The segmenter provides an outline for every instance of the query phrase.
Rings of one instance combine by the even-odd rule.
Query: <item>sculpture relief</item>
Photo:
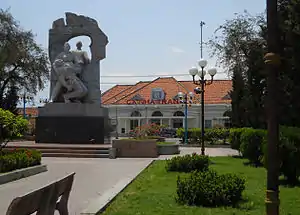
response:
[[[66,24],[63,18],[61,18],[53,22],[52,27],[49,31],[49,56],[52,67],[51,73],[50,97],[52,102],[62,102],[67,103],[71,102],[94,103],[100,103],[101,99],[100,86],[100,60],[105,59],[105,49],[108,42],[107,36],[103,33],[94,19],[83,16],[79,16],[73,13],[66,13]],[[90,47],[91,51],[91,58],[90,60],[86,52],[82,50],[82,43],[79,41],[76,45],[77,49],[72,51],[68,41],[76,36],[89,36],[92,42]]]
[[[61,91],[63,86],[67,91],[67,92],[63,94],[64,101],[65,103],[76,102],[80,102],[80,99],[86,95],[88,90],[86,86],[85,86],[80,78],[82,75],[83,70],[82,66],[83,62],[77,55],[70,51],[70,45],[66,42],[64,45],[64,51],[57,56],[52,65],[58,79],[54,87],[51,100],[55,101],[58,95]]]

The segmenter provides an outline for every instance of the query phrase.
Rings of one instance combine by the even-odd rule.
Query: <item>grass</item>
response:
[[[157,145],[172,145],[176,144],[176,142],[157,142]]]
[[[133,215],[137,214],[146,215],[192,215],[196,214],[203,215],[256,215],[265,214],[265,204],[264,206],[265,192],[266,172],[264,168],[256,168],[244,165],[245,160],[231,157],[217,157],[211,159],[215,164],[210,167],[221,173],[231,173],[233,172],[246,178],[246,189],[243,195],[243,200],[237,208],[215,208],[191,207],[177,204],[174,199],[176,192],[176,185],[177,175],[183,173],[170,173],[165,171],[165,161],[156,161],[147,169],[142,172],[134,182],[130,185],[119,195],[116,198],[103,214],[108,215]],[[280,210],[280,215],[295,215],[299,214],[300,208],[299,187],[291,188],[280,186],[280,197],[281,201]]]

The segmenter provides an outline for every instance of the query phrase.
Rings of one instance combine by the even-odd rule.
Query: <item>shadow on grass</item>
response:
[[[280,178],[279,180],[279,184],[282,186],[289,188],[291,188],[300,187],[300,182],[299,180],[292,182],[289,181],[285,178]]]
[[[241,199],[235,206],[231,207],[234,208],[244,211],[249,211],[255,209],[255,205],[254,202],[250,201],[249,200],[248,198],[245,198]]]
[[[263,164],[259,163],[255,163],[248,161],[246,161],[242,163],[246,166],[254,167],[255,168],[259,168],[263,167]]]
[[[195,205],[191,205],[189,206],[195,207],[212,208],[220,208],[220,207],[237,209],[241,211],[250,211],[254,209],[255,209],[255,205],[254,202],[250,201],[249,200],[248,198],[244,198],[242,199],[234,205],[232,206],[207,206],[197,205],[199,206]]]
[[[245,159],[240,155],[232,155],[232,158],[239,159]]]

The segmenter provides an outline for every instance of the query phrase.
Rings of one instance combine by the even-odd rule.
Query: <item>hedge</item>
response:
[[[177,187],[175,200],[179,203],[188,205],[193,206],[216,207],[223,206],[236,206],[238,202],[242,199],[242,194],[245,189],[245,181],[246,180],[235,174],[219,174],[213,170],[209,170],[207,171],[195,171],[190,174],[186,177],[178,177],[177,182]]]
[[[267,144],[267,131],[265,130],[249,128],[237,128],[235,129],[230,129],[229,133],[229,141],[232,148],[240,151],[242,156],[247,159],[256,166],[262,165],[266,166]],[[279,155],[280,163],[280,172],[286,179],[289,184],[293,184],[297,183],[300,175],[300,128],[292,127],[281,126],[280,129]]]
[[[0,158],[0,173],[2,173],[12,171],[18,169],[25,168],[41,164],[41,153],[38,151],[34,150],[18,149],[19,150],[9,151],[1,151]]]
[[[208,129],[205,129],[205,141],[209,142],[211,144],[215,144],[218,142],[216,141],[222,140],[222,143],[225,144],[229,136],[229,129],[221,128],[212,128]],[[188,131],[188,143],[196,143],[201,141],[201,129],[199,128],[189,128]],[[184,142],[185,134],[185,129],[181,128],[180,128],[178,129],[177,130],[177,137],[182,138],[182,142]]]
[[[166,170],[168,171],[175,172],[183,172],[202,171],[207,171],[210,163],[210,160],[208,156],[199,155],[195,153],[191,154],[193,155],[188,154],[183,156],[176,156],[172,158],[167,160],[166,166]]]

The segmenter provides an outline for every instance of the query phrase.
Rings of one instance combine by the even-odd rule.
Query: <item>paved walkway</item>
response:
[[[43,163],[48,165],[48,172],[43,173],[16,181],[6,184],[0,186],[0,214],[5,214],[7,208],[12,200],[16,197],[41,187],[72,172],[76,172],[74,183],[69,202],[70,215],[79,215],[81,211],[87,207],[92,200],[96,198],[124,178],[136,176],[141,171],[151,162],[151,159],[117,159],[113,160],[109,159],[61,158],[43,158]]]
[[[43,158],[43,163],[48,165],[48,172],[43,173],[6,184],[0,186],[0,214],[4,214],[6,211],[8,206],[13,199],[18,196],[26,193],[43,186],[72,172],[76,172],[75,179],[69,202],[70,215],[79,215],[81,211],[89,205],[91,201],[98,197],[108,190],[124,178],[133,177],[137,175],[141,171],[152,161],[152,159],[142,158],[133,159],[129,158],[111,159],[107,159],[71,158]],[[238,154],[235,150],[224,148],[207,148],[205,153],[211,156],[224,156]],[[201,148],[185,148],[185,147],[181,149],[181,155],[194,153],[201,153]],[[161,156],[157,159],[165,159],[173,156]]]

